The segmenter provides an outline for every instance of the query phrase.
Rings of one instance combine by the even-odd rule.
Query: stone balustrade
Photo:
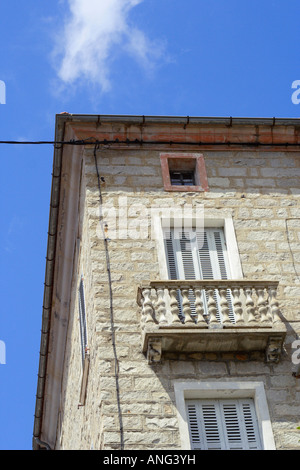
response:
[[[276,350],[276,362],[286,331],[276,296],[277,292],[278,282],[266,281],[232,280],[204,280],[190,281],[168,280],[166,281],[152,281],[139,287],[137,303],[141,306],[141,320],[144,348],[149,348],[149,344],[145,346],[149,338],[155,339],[157,351],[161,347],[170,351],[175,350],[201,351],[206,350],[226,351],[231,350],[252,350],[266,348],[272,338],[272,346],[268,350],[269,358],[271,349]],[[222,331],[227,334],[220,335]]]
[[[237,281],[229,280],[223,281],[207,280],[205,281],[153,281],[139,288],[138,302],[142,307],[142,322],[163,325],[184,325],[188,326],[195,325],[206,328],[217,324],[234,326],[251,325],[257,327],[281,322],[279,306],[276,296],[278,283],[266,281]]]

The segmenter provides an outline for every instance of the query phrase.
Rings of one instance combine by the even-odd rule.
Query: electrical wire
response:
[[[95,145],[94,150],[94,158],[98,184],[99,196],[99,206],[100,212],[99,219],[102,230],[104,242],[106,258],[106,262],[108,278],[109,289],[110,305],[110,312],[111,332],[112,342],[114,357],[114,368],[116,387],[116,391],[118,411],[120,432],[120,444],[121,450],[124,450],[124,441],[123,428],[122,415],[120,401],[119,378],[119,366],[116,348],[114,323],[113,302],[112,284],[111,277],[110,262],[108,246],[108,240],[106,236],[105,230],[103,226],[102,205],[102,199],[101,180],[98,167],[97,160],[97,154],[98,145]]]
[[[300,276],[297,270],[296,266],[295,259],[293,251],[291,247],[291,243],[289,230],[288,223],[289,220],[296,220],[300,221],[300,218],[286,218],[285,221],[286,231],[288,244],[292,260],[293,267],[298,280],[300,279]]]
[[[0,141],[0,144],[25,145],[90,145],[108,145],[112,144],[129,145],[133,144],[138,145],[171,145],[197,146],[239,146],[260,147],[258,146],[267,147],[300,147],[300,143],[293,142],[279,143],[278,142],[272,143],[266,143],[257,141],[253,142],[236,142],[226,141],[222,142],[184,141],[171,141],[173,140],[164,141],[160,140],[154,141],[140,139],[128,140],[130,139],[120,140],[117,138],[113,140],[109,140],[105,139],[100,141],[95,139],[91,140],[88,138],[84,140],[56,141]]]

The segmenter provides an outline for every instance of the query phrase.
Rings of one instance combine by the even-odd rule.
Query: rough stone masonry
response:
[[[278,364],[266,363],[261,352],[166,353],[159,364],[149,365],[141,349],[141,310],[136,301],[138,285],[147,280],[160,279],[160,263],[156,240],[110,237],[110,225],[104,226],[105,236],[100,226],[99,190],[95,166],[93,145],[85,145],[80,195],[81,233],[80,245],[73,287],[72,314],[69,321],[65,357],[57,445],[58,449],[120,449],[120,420],[122,425],[125,449],[130,450],[180,449],[181,445],[174,389],[174,380],[223,381],[229,380],[263,382],[266,392],[274,437],[277,449],[298,449],[299,445],[300,387],[300,381],[293,376],[292,345],[300,332],[300,152],[290,150],[238,149],[199,149],[204,156],[209,188],[207,192],[164,192],[160,160],[160,149],[143,146],[104,146],[97,149],[97,162],[101,178],[102,206],[119,208],[120,197],[125,197],[129,208],[139,205],[148,208],[165,205],[203,205],[205,216],[217,219],[232,217],[244,278],[248,279],[280,281],[277,295],[287,329],[284,351]],[[81,377],[77,289],[80,274],[84,277],[90,365],[84,406],[78,405]],[[110,297],[104,236],[109,240],[107,244],[109,256],[112,295],[114,340],[117,362],[114,356]],[[138,214],[128,212],[128,223],[134,222]]]

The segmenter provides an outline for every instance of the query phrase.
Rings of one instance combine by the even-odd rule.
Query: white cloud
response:
[[[63,32],[59,36],[59,42],[55,54],[58,71],[58,77],[66,84],[71,84],[81,79],[100,85],[103,91],[109,90],[111,85],[110,78],[110,71],[114,59],[120,51],[131,56],[148,71],[152,71],[157,59],[161,57],[162,49],[160,45],[155,44],[148,39],[143,31],[129,23],[129,13],[134,7],[143,2],[143,0],[68,0],[70,15],[65,23]]]

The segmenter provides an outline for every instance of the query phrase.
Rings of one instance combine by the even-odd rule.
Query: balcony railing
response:
[[[155,341],[154,349],[161,352],[155,356],[160,360],[163,350],[170,351],[241,351],[266,350],[267,360],[278,362],[286,330],[280,311],[279,304],[276,298],[278,282],[238,280],[169,281],[153,281],[138,288],[138,303],[142,308],[142,316],[141,321],[143,340],[143,349],[148,355]]]

